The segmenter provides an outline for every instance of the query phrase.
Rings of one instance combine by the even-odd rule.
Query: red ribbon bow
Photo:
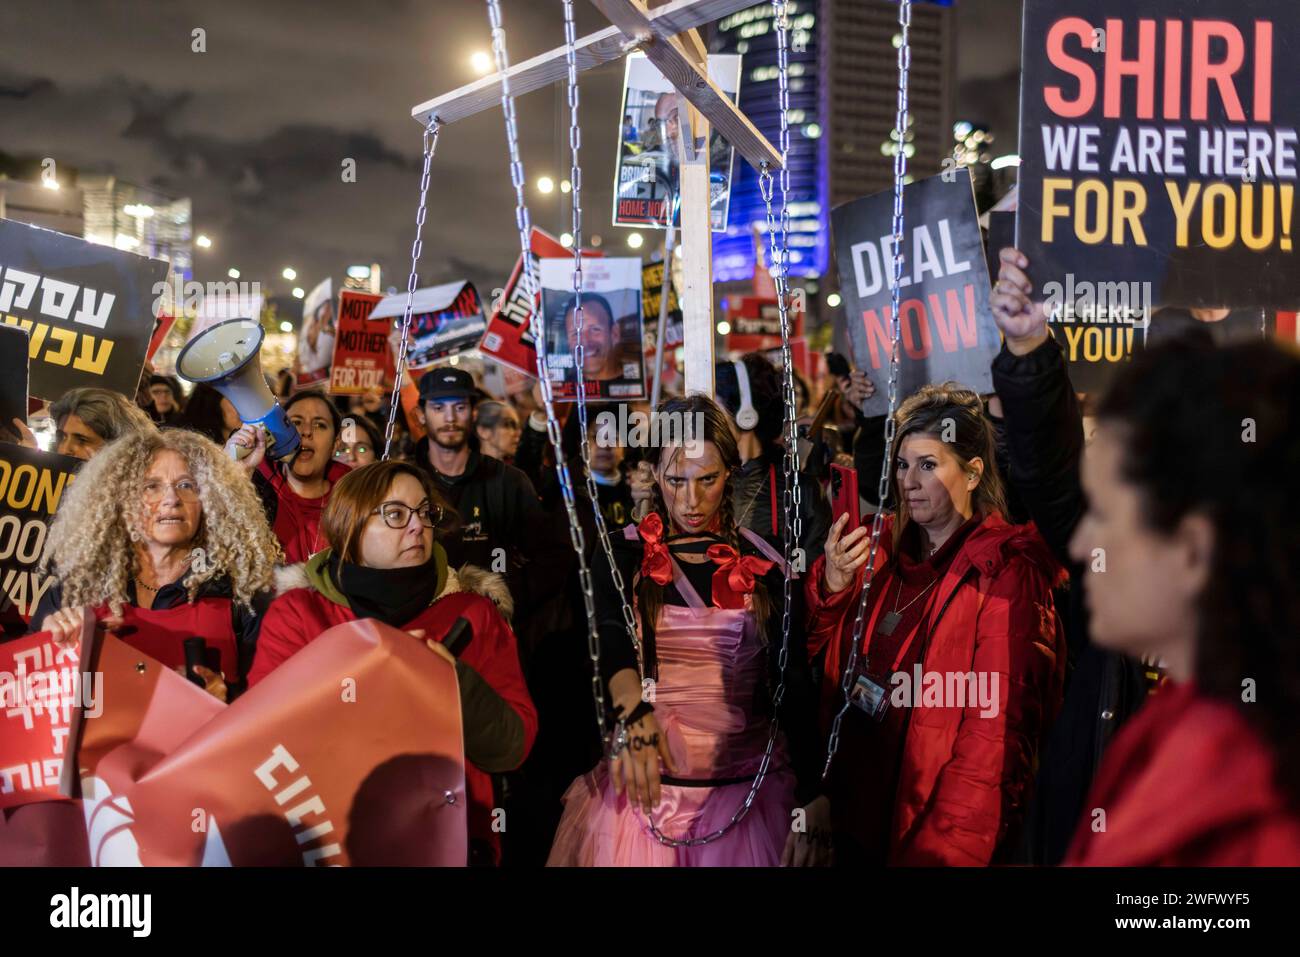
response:
[[[643,541],[644,549],[641,570],[642,575],[661,585],[666,585],[673,579],[671,559],[668,547],[663,541],[664,527],[661,516],[655,512],[651,512],[639,523],[638,528]]]
[[[707,551],[707,557],[719,565],[712,579],[713,604],[722,609],[744,609],[744,596],[752,593],[755,587],[755,576],[766,574],[774,565],[773,561],[755,556],[740,556],[736,549],[726,544],[714,544]]]

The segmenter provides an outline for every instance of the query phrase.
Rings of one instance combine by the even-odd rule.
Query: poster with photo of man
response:
[[[643,340],[641,262],[639,258],[601,258],[584,262],[581,300],[584,385],[587,399],[633,399],[646,397],[645,361],[642,349]],[[574,363],[574,349],[577,339],[577,299],[573,291],[573,259],[541,259],[540,268],[547,368],[556,399],[573,400],[577,397],[577,373]]]
[[[636,53],[627,56],[615,177],[613,222],[617,225],[662,228],[669,219],[678,225],[681,213],[677,202],[669,212],[669,203],[679,192],[682,127],[688,123],[688,105],[644,54]],[[715,129],[710,134],[710,217],[712,231],[725,231],[727,224],[734,151]],[[715,54],[708,57],[709,77],[735,102],[740,84],[741,56],[737,54]]]
[[[336,331],[331,279],[326,279],[316,286],[304,297],[303,319],[298,342],[296,380],[297,389],[322,386],[328,379],[335,343]]]

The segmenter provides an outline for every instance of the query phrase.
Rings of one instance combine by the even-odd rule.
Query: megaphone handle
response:
[[[234,441],[232,435],[232,440],[228,442],[228,453],[231,459],[238,462],[248,457],[257,447],[256,443],[253,447],[244,446]],[[259,423],[246,423],[244,427],[251,427],[256,434],[260,434],[260,441],[263,446],[269,448],[270,442],[269,432],[263,424]]]

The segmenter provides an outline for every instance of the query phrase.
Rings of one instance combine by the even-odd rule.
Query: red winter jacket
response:
[[[402,626],[403,630],[424,629],[427,638],[443,641],[458,616],[468,619],[473,637],[459,656],[457,670],[461,693],[466,742],[466,785],[470,803],[467,813],[470,840],[486,842],[498,860],[500,852],[498,836],[494,831],[492,774],[516,769],[528,755],[537,733],[537,714],[523,678],[514,633],[488,594],[501,595],[508,609],[509,598],[499,576],[466,565],[458,571],[447,569],[447,585],[427,609]],[[289,570],[304,586],[285,591],[271,603],[263,618],[254,661],[248,677],[250,687],[329,628],[358,618],[325,576],[328,552],[321,552],[304,566]],[[502,722],[502,701],[518,720]],[[490,723],[501,732],[494,734],[483,724]],[[486,766],[474,765],[476,756]]]
[[[1064,575],[1032,525],[1011,526],[995,513],[985,518],[968,536],[927,601],[922,619],[932,625],[922,664],[925,673],[998,673],[997,716],[982,717],[978,703],[964,707],[912,707],[904,742],[890,840],[890,864],[984,866],[993,863],[1025,811],[1039,749],[1062,698],[1067,647],[1050,590]],[[842,703],[839,682],[851,642],[862,580],[828,598],[821,592],[825,555],[818,558],[804,584],[810,611],[808,644],[811,655],[827,649],[822,698],[832,714]],[[879,574],[892,553],[892,516],[884,519],[873,590],[893,581],[891,573]]]
[[[1083,866],[1300,866],[1300,809],[1287,802],[1274,779],[1275,758],[1270,748],[1233,704],[1208,698],[1189,685],[1166,685],[1122,728],[1107,749],[1065,863]]]

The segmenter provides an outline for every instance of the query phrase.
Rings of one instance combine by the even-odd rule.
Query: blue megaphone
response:
[[[300,434],[291,424],[265,382],[258,357],[265,333],[257,320],[242,318],[220,322],[201,332],[182,349],[177,359],[176,370],[179,376],[191,382],[209,384],[230,401],[245,424],[262,426],[269,438],[267,453],[272,459],[285,459],[300,448]]]

